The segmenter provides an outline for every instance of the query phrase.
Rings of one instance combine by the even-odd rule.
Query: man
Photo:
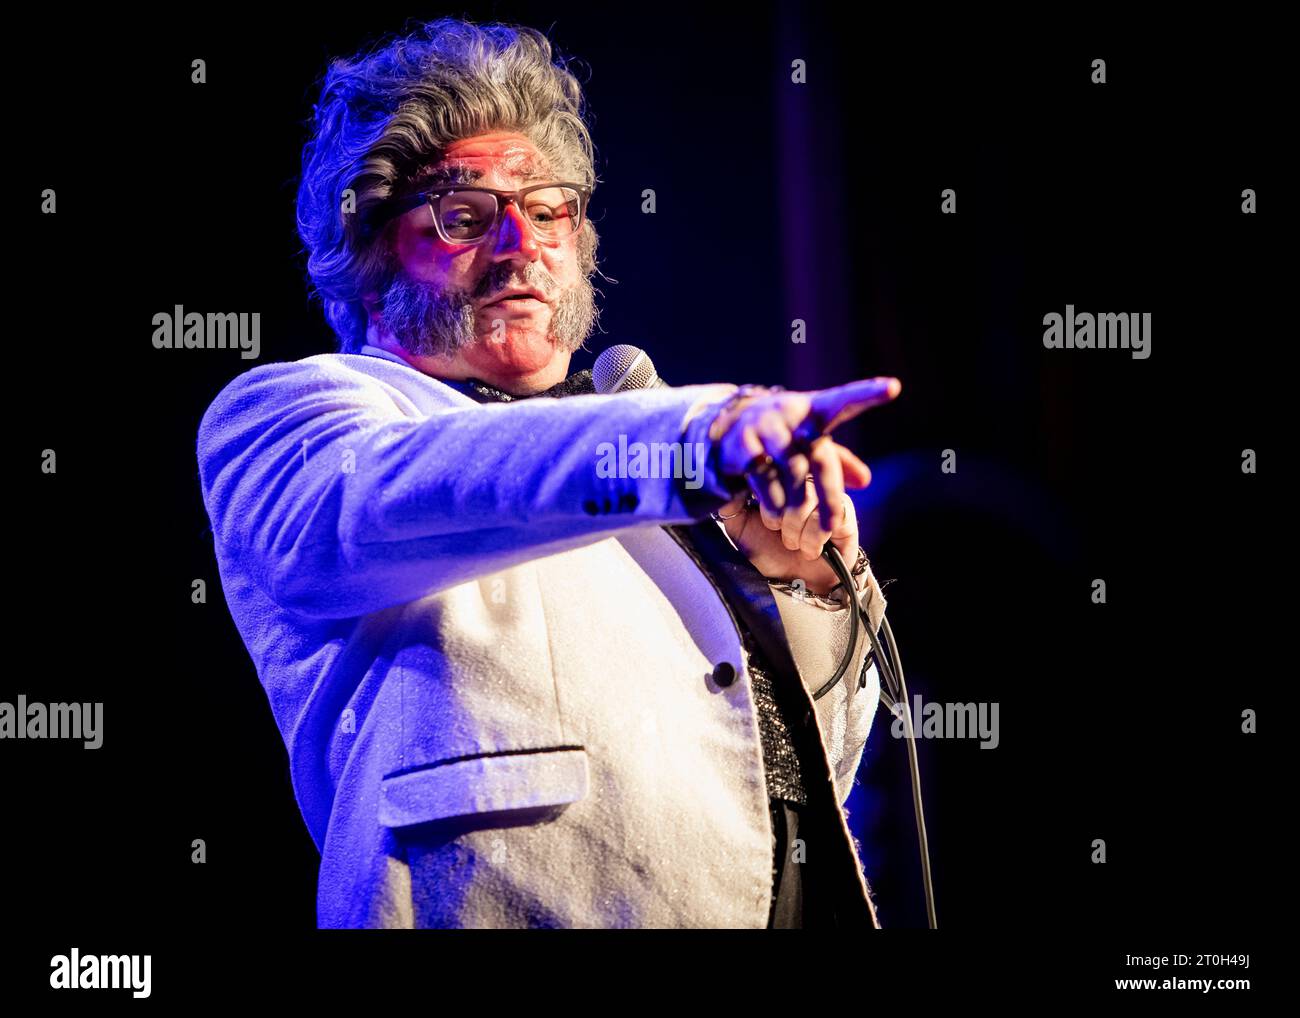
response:
[[[873,379],[814,394],[702,385],[594,396],[588,372],[568,376],[570,357],[592,330],[596,235],[584,212],[595,175],[579,87],[536,31],[444,20],[329,70],[306,151],[297,212],[311,276],[340,342],[340,352],[259,367],[231,381],[204,414],[196,451],[225,594],[289,748],[294,790],[321,857],[319,926],[542,927],[878,925],[842,811],[880,693],[862,633],[842,681],[814,701],[848,644],[850,597],[819,553],[828,539],[854,568],[854,596],[878,628],[885,603],[857,543],[857,521],[843,489],[868,483],[868,467],[823,432],[898,393],[897,379]],[[623,442],[677,450],[673,472],[602,469],[602,451]]]

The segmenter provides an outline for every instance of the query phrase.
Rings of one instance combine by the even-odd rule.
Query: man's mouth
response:
[[[511,289],[498,294],[485,303],[485,307],[508,302],[533,300],[542,303],[546,303],[545,297],[540,290],[533,289]]]

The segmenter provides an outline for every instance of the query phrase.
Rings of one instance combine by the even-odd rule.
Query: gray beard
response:
[[[497,263],[481,280],[474,293],[458,289],[440,289],[428,283],[413,280],[401,269],[382,295],[382,313],[384,324],[405,351],[416,356],[451,356],[477,342],[475,300],[511,285],[514,271],[509,263]],[[593,285],[585,275],[579,283],[553,300],[548,336],[558,350],[572,352],[581,348],[593,329],[597,317]],[[535,285],[551,294],[554,290],[552,277],[530,262],[522,285]]]

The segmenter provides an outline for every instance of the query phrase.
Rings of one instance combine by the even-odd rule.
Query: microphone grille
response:
[[[608,394],[653,387],[659,380],[651,358],[640,348],[627,344],[620,344],[608,348],[597,357],[592,370],[594,385],[597,393]]]

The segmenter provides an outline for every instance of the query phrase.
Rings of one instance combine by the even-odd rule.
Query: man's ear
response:
[[[362,295],[361,299],[366,311],[368,319],[372,322],[378,322],[380,315],[380,311],[378,307],[378,294],[373,290]]]

